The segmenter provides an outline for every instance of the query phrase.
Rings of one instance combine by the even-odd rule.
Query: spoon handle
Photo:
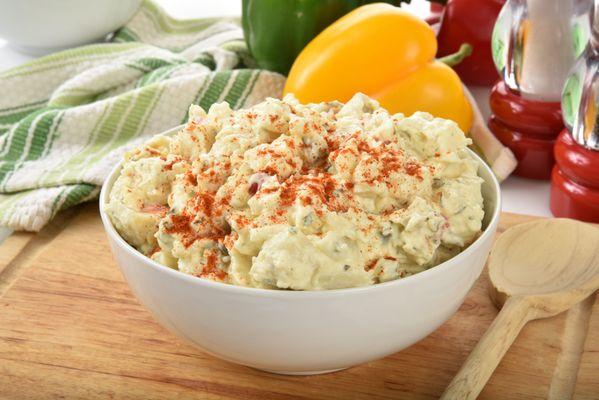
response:
[[[458,399],[465,400],[476,399],[497,366],[515,339],[522,328],[529,320],[533,319],[530,305],[525,297],[511,297],[506,302],[498,315],[469,356],[460,370],[442,395],[441,400],[451,400]]]

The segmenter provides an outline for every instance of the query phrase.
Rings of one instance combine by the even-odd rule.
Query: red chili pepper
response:
[[[473,48],[473,53],[459,64],[453,67],[463,81],[468,84],[489,86],[493,84],[500,78],[492,59],[491,44],[491,37],[495,22],[505,0],[448,0],[444,11],[438,36],[438,49],[437,58],[456,52],[463,43],[469,43]]]

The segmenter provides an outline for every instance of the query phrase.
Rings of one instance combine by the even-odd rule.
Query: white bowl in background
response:
[[[22,52],[34,55],[41,55],[84,44],[104,39],[109,34],[121,27],[133,16],[140,6],[141,0],[100,0],[96,1],[74,0],[0,0],[0,37],[7,40],[11,46]]]
[[[100,212],[113,254],[134,294],[161,324],[181,338],[222,359],[268,371],[285,374],[316,374],[342,369],[390,355],[419,341],[443,324],[460,306],[483,269],[496,231],[500,213],[500,191],[498,182],[489,168],[480,158],[476,157],[479,162],[479,175],[484,179],[483,192],[485,203],[484,231],[478,239],[454,258],[423,272],[401,279],[366,287],[321,291],[289,291],[248,288],[220,283],[188,275],[159,264],[144,256],[132,247],[117,233],[105,211],[110,191],[120,172],[121,165],[117,165],[104,184],[100,197]]]

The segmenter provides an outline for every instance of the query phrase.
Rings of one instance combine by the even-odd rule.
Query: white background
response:
[[[511,177],[502,183],[503,205],[503,210],[510,212],[543,216],[550,216],[549,205],[549,182],[529,180],[515,177]],[[154,0],[159,3],[173,16],[180,19],[214,16],[232,16],[239,15],[241,11],[241,0]],[[16,52],[4,41],[0,38],[0,71],[15,66],[32,59],[32,57]],[[489,88],[471,88],[476,99],[484,114],[488,117],[488,102]],[[413,0],[408,9],[420,15],[426,15],[428,6],[423,0]],[[8,233],[0,231],[0,241]],[[10,93],[3,93],[2,96],[10,96]]]

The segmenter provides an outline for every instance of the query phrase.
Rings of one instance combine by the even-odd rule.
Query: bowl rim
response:
[[[222,290],[230,293],[261,297],[280,298],[294,298],[317,299],[349,294],[367,293],[373,291],[405,286],[441,273],[452,263],[461,262],[478,249],[487,238],[496,232],[492,227],[497,225],[501,212],[501,190],[497,178],[489,166],[472,149],[467,149],[478,163],[486,172],[490,179],[489,183],[495,196],[495,206],[486,228],[479,237],[466,248],[455,256],[433,267],[413,275],[403,278],[366,286],[323,290],[308,290],[304,291],[271,289],[248,287],[214,281],[204,278],[193,276],[161,264],[144,255],[124,240],[116,230],[105,211],[105,207],[108,201],[109,193],[121,170],[124,160],[115,165],[105,180],[102,186],[99,198],[99,206],[101,218],[107,235],[123,250],[141,262],[161,273],[165,273],[179,280],[210,289]],[[162,132],[162,136],[179,130],[181,126]]]

